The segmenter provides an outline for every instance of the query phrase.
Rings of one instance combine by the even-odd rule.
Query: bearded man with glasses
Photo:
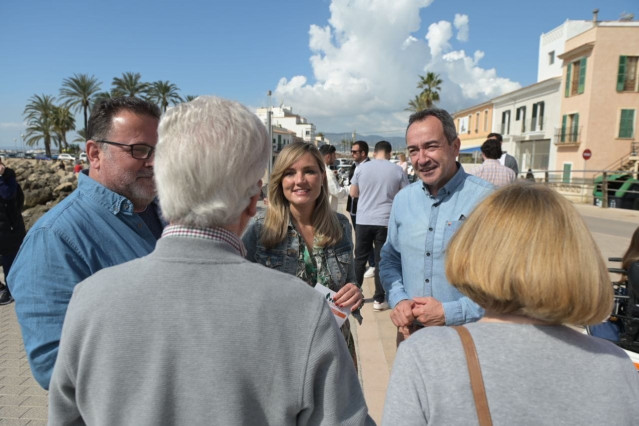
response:
[[[79,173],[77,189],[37,221],[29,231],[21,247],[7,280],[9,288],[16,301],[16,311],[32,373],[42,387],[48,389],[52,371],[56,360],[64,317],[75,286],[80,282],[103,268],[123,263],[150,254],[164,227],[155,204],[156,191],[153,171],[155,147],[157,143],[160,111],[156,105],[137,98],[115,98],[100,102],[93,109],[88,123],[86,149],[90,169]]]

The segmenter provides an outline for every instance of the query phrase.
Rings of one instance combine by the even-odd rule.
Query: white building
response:
[[[492,99],[493,107],[493,120],[492,127],[494,131],[502,134],[503,138],[502,148],[517,159],[520,173],[524,173],[527,169],[540,170],[548,170],[549,166],[554,164],[556,148],[552,142],[555,128],[559,126],[561,98],[559,89],[561,84],[561,77],[554,77],[497,97]]]
[[[315,125],[311,123],[305,118],[293,113],[292,107],[288,106],[282,106],[280,107],[273,107],[272,110],[271,122],[274,127],[279,127],[293,131],[301,139],[306,142],[312,143],[315,139]],[[268,108],[258,108],[256,114],[266,126],[267,123],[267,116]]]
[[[296,133],[290,130],[277,126],[273,126],[272,132],[273,140],[273,153],[279,153],[282,149],[286,145],[290,144],[296,140]]]
[[[593,27],[593,21],[577,20],[566,20],[563,24],[546,33],[542,33],[540,37],[539,47],[538,70],[537,81],[540,82],[550,78],[562,76],[563,68],[562,69],[563,61],[558,57],[564,52],[565,42],[569,39]]]

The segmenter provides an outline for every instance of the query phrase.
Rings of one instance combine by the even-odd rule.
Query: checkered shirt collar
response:
[[[240,238],[235,234],[223,228],[218,227],[206,228],[195,228],[178,225],[168,225],[164,230],[162,234],[162,238],[169,237],[179,237],[205,239],[223,242],[232,247],[237,253],[243,257],[246,257],[246,250]]]

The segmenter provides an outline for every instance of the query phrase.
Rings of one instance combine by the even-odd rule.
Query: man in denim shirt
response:
[[[444,268],[445,249],[452,235],[479,202],[495,188],[489,183],[466,173],[455,159],[459,153],[460,143],[452,117],[444,110],[432,108],[411,115],[406,135],[407,149],[413,165],[421,179],[400,192],[394,199],[388,227],[388,237],[381,254],[380,275],[391,309],[391,319],[398,328],[398,344],[412,332],[424,326],[461,324],[478,320],[483,314],[483,310],[475,303],[460,293],[448,283]]]
[[[48,390],[51,374],[56,360],[63,322],[68,304],[76,284],[103,268],[119,264],[146,255],[153,250],[157,239],[154,235],[162,225],[155,209],[146,207],[154,201],[156,192],[153,176],[154,148],[157,142],[157,130],[160,114],[157,105],[135,98],[115,98],[100,103],[93,109],[88,125],[88,139],[86,146],[90,170],[78,174],[78,186],[76,190],[36,222],[25,238],[7,280],[10,290],[16,301],[16,311],[32,373],[42,387]]]

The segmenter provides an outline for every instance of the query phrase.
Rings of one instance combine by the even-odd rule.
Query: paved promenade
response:
[[[31,376],[14,311],[15,304],[0,306],[0,425],[45,425],[47,416],[47,392],[41,389]],[[360,377],[371,415],[378,424],[381,420],[386,388],[396,351],[395,344],[396,331],[389,318],[389,311],[375,312],[372,308],[372,296],[374,292],[373,278],[364,281],[364,294],[368,303],[363,307],[362,314],[364,318],[363,324],[354,326],[360,366]],[[581,214],[585,218],[604,257],[621,256],[627,247],[633,231],[639,224],[639,212],[619,209],[603,209],[586,205],[576,205]],[[613,221],[618,230],[611,234],[600,228],[607,221]]]

